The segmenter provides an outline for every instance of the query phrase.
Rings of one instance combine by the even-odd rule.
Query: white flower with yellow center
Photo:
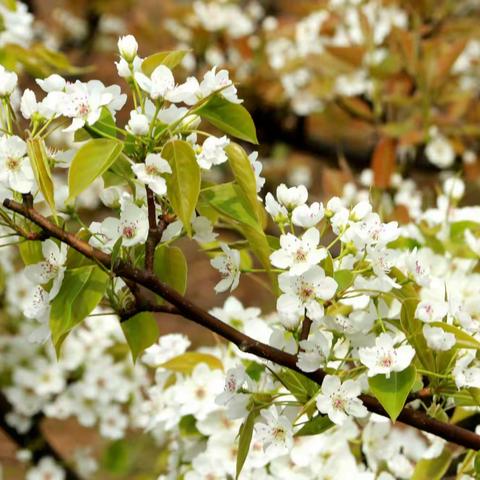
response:
[[[22,139],[17,136],[4,136],[0,138],[0,183],[13,190],[22,193],[30,193],[34,184],[34,175],[29,161],[27,155],[27,149],[26,144]]]

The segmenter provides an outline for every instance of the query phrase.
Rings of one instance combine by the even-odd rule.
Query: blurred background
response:
[[[21,86],[35,88],[33,79],[60,70],[67,78],[96,79],[125,86],[116,69],[118,37],[131,32],[138,40],[141,58],[163,50],[181,49],[189,51],[175,75],[178,83],[190,75],[199,75],[215,66],[228,69],[256,123],[259,141],[259,155],[267,181],[263,194],[280,184],[309,186],[312,200],[324,200],[336,195],[357,198],[363,190],[387,218],[407,222],[421,206],[431,204],[443,177],[462,174],[466,182],[465,204],[478,204],[480,167],[477,159],[480,148],[480,0],[314,0],[195,1],[177,0],[71,0],[32,0],[24,2],[32,16],[32,36],[18,26],[15,39],[0,37],[0,64],[22,70]],[[185,241],[190,274],[187,296],[208,309],[223,304],[225,297],[214,293],[217,274],[209,266],[209,259]],[[53,446],[68,455],[80,444],[98,449],[106,443],[98,434],[71,421],[48,420],[41,424]],[[268,312],[272,306],[271,295],[247,277],[234,295],[246,305],[255,304]],[[216,342],[211,334],[171,317],[160,321],[162,332],[181,331],[188,334],[194,345]],[[0,432],[0,461],[4,466],[7,479],[22,478],[22,468],[12,443]],[[118,443],[104,460],[115,478],[132,478],[113,460],[134,454],[117,450],[125,447]],[[136,463],[150,452],[137,434]],[[119,125],[128,121],[129,107],[119,113]],[[3,29],[8,30],[8,16],[4,14]]]

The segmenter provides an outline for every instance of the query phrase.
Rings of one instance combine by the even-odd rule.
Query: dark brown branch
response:
[[[80,477],[66,464],[64,460],[50,444],[43,433],[40,426],[44,415],[40,413],[31,418],[32,425],[26,432],[21,433],[7,423],[6,418],[7,414],[11,411],[12,407],[4,395],[0,391],[0,427],[12,441],[16,443],[19,448],[28,449],[32,454],[32,461],[35,465],[44,457],[52,457],[56,462],[60,464],[65,471],[65,475],[66,480],[80,480]]]
[[[158,232],[155,199],[154,192],[146,185],[147,206],[148,210],[148,216],[149,228],[148,235],[145,247],[145,269],[150,272],[153,272],[155,247],[158,243],[160,239]]]
[[[309,335],[312,323],[312,321],[306,314],[302,323],[302,326],[299,338],[300,341],[305,340],[307,340]]]
[[[116,275],[136,283],[161,296],[176,308],[179,314],[221,336],[227,340],[235,344],[243,351],[299,372],[321,384],[325,375],[321,370],[310,373],[303,372],[296,366],[296,356],[287,353],[251,338],[215,317],[187,299],[170,287],[159,280],[156,276],[149,272],[140,270],[125,262],[121,261],[112,267],[110,255],[96,249],[87,243],[79,239],[74,235],[63,230],[41,215],[35,210],[12,200],[6,199],[4,203],[5,208],[20,214],[33,222],[51,236],[63,242],[89,258],[94,259],[113,271]],[[404,407],[399,417],[399,421],[452,442],[470,449],[480,450],[480,436],[471,431],[462,428],[455,425],[442,422],[430,417],[423,412]],[[374,397],[367,395],[362,395],[361,399],[369,411],[388,417],[388,415],[380,404]]]

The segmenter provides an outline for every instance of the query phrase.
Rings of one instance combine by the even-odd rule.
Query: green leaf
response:
[[[199,197],[201,177],[200,168],[197,162],[195,154],[191,146],[188,142],[180,140],[174,140],[167,143],[162,150],[162,157],[168,161],[172,169],[172,173],[166,175],[166,180],[169,199],[175,212],[182,222],[187,233],[191,236],[191,218],[196,206]]]
[[[295,436],[303,436],[316,435],[324,432],[334,426],[334,423],[325,415],[317,415],[304,424],[299,431],[296,432]]]
[[[184,50],[180,50],[176,51],[166,51],[158,52],[147,57],[143,60],[141,68],[144,74],[150,76],[155,69],[160,65],[164,65],[170,69],[174,69],[183,59],[188,52]]]
[[[417,463],[411,480],[439,480],[443,479],[452,461],[452,454],[447,447],[444,449],[440,456],[430,459],[422,459]]]
[[[195,437],[202,436],[201,432],[198,429],[196,425],[196,418],[192,415],[184,415],[180,420],[179,425],[178,423],[180,433],[182,437]]]
[[[236,181],[244,195],[251,208],[252,212],[255,212],[258,219],[258,211],[260,207],[260,204],[257,198],[255,173],[247,155],[243,148],[239,145],[232,142],[225,149],[233,173]]]
[[[253,121],[248,111],[242,105],[229,102],[220,94],[215,94],[204,104],[195,110],[196,113],[208,121],[223,132],[227,134],[254,144],[258,144],[255,126]]]
[[[241,426],[239,430],[239,437],[237,458],[236,465],[236,479],[238,479],[243,467],[249,451],[252,438],[254,425],[256,416],[256,411],[251,411]]]
[[[325,259],[323,260],[321,264],[324,270],[326,275],[332,277],[334,276],[334,268],[333,259],[330,253],[330,252],[327,251],[327,255]],[[337,284],[338,282],[339,286],[338,290],[341,291],[345,288],[341,287],[339,282],[337,279]],[[340,273],[343,270],[339,270]],[[343,272],[345,271],[344,269]],[[336,275],[339,276],[341,275]]]
[[[371,392],[373,393],[387,412],[392,420],[395,421],[404,406],[406,399],[412,388],[415,382],[416,376],[416,371],[415,367],[411,365],[406,369],[400,372],[391,372],[389,379],[384,375],[377,375],[368,379]]]
[[[185,293],[187,284],[187,263],[182,250],[177,247],[172,247],[165,245],[158,245],[155,251],[154,260],[154,273],[159,279],[183,295]]]
[[[44,260],[42,249],[42,242],[38,241],[27,241],[21,242],[18,246],[20,255],[25,265],[35,264]]]
[[[71,203],[79,194],[92,184],[95,179],[107,171],[117,159],[121,153],[124,145],[119,141],[111,139],[103,139],[93,139],[81,147],[75,155],[70,166],[68,178],[69,195],[66,203]]]
[[[470,335],[463,330],[453,325],[448,324],[443,322],[433,322],[429,324],[433,327],[438,327],[442,329],[446,332],[454,334],[456,338],[456,343],[455,347],[458,348],[476,349],[480,349],[480,342]]]
[[[177,372],[186,374],[190,374],[196,366],[201,363],[204,363],[208,365],[210,369],[218,369],[223,370],[223,363],[214,355],[198,352],[187,352],[175,357],[160,365],[160,367]]]
[[[47,154],[45,148],[44,141],[40,138],[29,138],[27,141],[27,151],[37,184],[45,199],[56,221],[57,215],[54,196],[54,186]]]
[[[351,286],[353,282],[354,278],[354,277],[353,273],[349,270],[338,270],[334,272],[333,277],[336,282],[337,282],[338,286],[338,291],[340,292],[345,290]]]
[[[283,385],[295,396],[300,403],[305,403],[317,393],[320,387],[317,383],[311,380],[302,374],[290,369],[286,369],[286,368],[277,373],[278,378]]]
[[[232,183],[226,183],[202,190],[201,195],[202,200],[210,205],[220,213],[236,221],[250,226],[258,230],[262,230],[257,218],[256,214],[252,211],[251,207],[244,197],[243,193],[239,186]]]
[[[101,300],[104,295],[109,277],[110,276],[97,266],[91,265],[68,270],[65,273],[61,288],[51,303],[50,322],[50,327],[52,336],[52,340],[58,356],[63,341],[70,330],[72,329],[91,313]]]
[[[132,462],[131,447],[129,444],[130,440],[121,439],[112,442],[103,452],[102,461],[102,467],[110,473],[116,475],[124,475],[128,473],[130,466]]]
[[[102,106],[101,114],[97,122],[91,126],[85,125],[84,129],[88,132],[89,136],[93,138],[116,137],[117,133],[116,124],[112,114],[108,108]]]
[[[133,361],[135,362],[139,355],[147,348],[156,342],[159,335],[159,331],[156,319],[150,312],[141,312],[122,322],[121,326],[131,352]]]

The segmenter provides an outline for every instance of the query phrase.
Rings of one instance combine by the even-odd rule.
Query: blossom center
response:
[[[8,170],[13,171],[18,171],[21,163],[19,158],[12,157],[8,157],[6,161],[6,166]]]

